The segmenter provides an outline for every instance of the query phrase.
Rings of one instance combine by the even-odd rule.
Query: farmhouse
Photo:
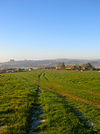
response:
[[[62,68],[60,66],[56,66],[56,70],[60,70]]]
[[[73,65],[66,65],[65,68],[67,70],[73,70],[77,69],[77,66]]]
[[[95,69],[91,64],[91,63],[82,64],[82,65],[75,64],[65,65],[64,63],[60,63],[56,66],[56,70],[66,69],[67,70],[78,70],[87,71],[91,71]],[[98,68],[98,70],[99,70],[99,69]]]

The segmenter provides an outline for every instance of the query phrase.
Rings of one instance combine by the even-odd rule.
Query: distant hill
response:
[[[54,59],[52,60],[30,60],[16,61],[12,61],[1,63],[0,64],[0,69],[7,68],[14,68],[18,67],[19,68],[32,67],[36,67],[41,68],[39,67],[44,67],[49,66],[47,67],[52,66],[56,66],[58,63],[63,62],[66,64],[82,64],[88,62],[89,62],[94,66],[100,66],[100,60],[85,60],[81,59],[83,60],[77,59]]]

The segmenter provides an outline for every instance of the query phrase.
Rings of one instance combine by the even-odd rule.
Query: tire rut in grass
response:
[[[28,134],[37,134],[38,133],[40,124],[45,122],[45,119],[43,119],[42,120],[41,115],[45,114],[45,110],[41,107],[41,105],[39,101],[39,97],[40,97],[42,90],[41,92],[40,86],[39,86],[36,92],[36,97],[35,102],[33,106],[33,109],[31,123],[32,121],[31,125],[30,130]]]
[[[43,75],[44,79],[48,81],[48,78],[46,77],[46,73],[43,73]]]

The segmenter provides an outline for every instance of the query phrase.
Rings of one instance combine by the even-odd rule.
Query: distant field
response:
[[[42,134],[98,134],[100,131],[100,73],[94,71],[81,72],[77,71],[55,70],[38,70],[36,71],[20,73],[15,73],[1,74],[0,77],[0,134],[34,134],[32,131]],[[37,122],[38,119],[38,124]]]

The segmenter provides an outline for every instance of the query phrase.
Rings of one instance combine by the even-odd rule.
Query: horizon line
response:
[[[2,62],[0,60],[0,65],[2,63],[9,62],[11,61],[9,60],[14,60],[14,62],[19,61],[37,61],[50,60],[62,60],[66,59],[71,60],[100,60],[100,58],[93,58],[95,59],[91,58],[51,58],[37,59],[22,59],[20,60],[12,58],[6,61],[2,61]]]

